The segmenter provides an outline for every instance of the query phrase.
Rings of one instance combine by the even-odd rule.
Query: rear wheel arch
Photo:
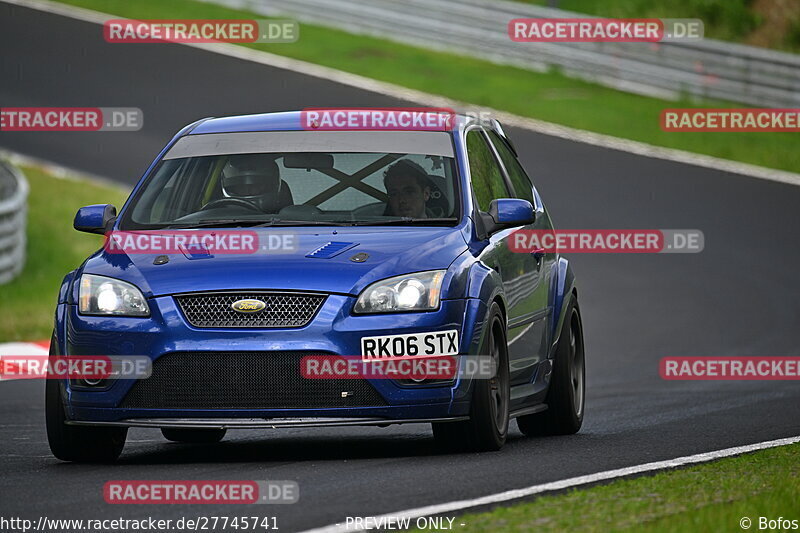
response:
[[[552,326],[552,339],[551,348],[554,349],[559,338],[564,319],[570,304],[578,302],[578,291],[574,274],[568,260],[563,257],[559,257],[558,262],[556,285],[554,288],[554,296],[553,307],[554,318]],[[554,352],[551,349],[551,358]]]
[[[498,293],[492,301],[489,306],[490,309],[492,303],[497,303],[499,307],[502,318],[503,323],[507,330],[508,319],[505,301]]]

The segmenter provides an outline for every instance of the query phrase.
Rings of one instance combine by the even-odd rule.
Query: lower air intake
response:
[[[120,407],[135,409],[262,409],[327,408],[385,406],[386,402],[365,379],[306,379],[300,373],[300,359],[312,352],[187,352],[166,354],[154,360],[151,377],[136,382],[124,399]]]

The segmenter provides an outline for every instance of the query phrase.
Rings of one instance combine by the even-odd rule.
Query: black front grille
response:
[[[300,366],[301,358],[311,352],[188,352],[167,354],[154,360],[151,377],[136,382],[119,407],[139,409],[255,409],[326,408],[386,405],[385,401],[365,379],[307,379],[302,376]]]
[[[311,321],[325,300],[327,296],[316,294],[261,292],[250,292],[246,293],[207,293],[175,296],[190,325],[200,328],[228,327],[241,328],[282,328],[303,327]],[[267,306],[257,313],[243,313],[233,310],[232,305],[236,301],[249,299],[262,301]]]

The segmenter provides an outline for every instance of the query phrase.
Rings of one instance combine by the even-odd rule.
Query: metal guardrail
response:
[[[513,307],[522,300],[530,296],[532,285],[535,280],[544,274],[539,271],[533,271],[523,274],[504,283],[507,302],[509,308]]]
[[[571,18],[588,16],[555,9],[502,0],[201,0],[246,9],[269,16],[288,16],[304,22],[343,29],[354,33],[367,34],[430,48],[450,51],[542,72],[556,65],[564,74],[629,92],[676,100],[681,95],[724,100],[762,107],[800,107],[800,56],[787,53],[713,40],[655,43],[519,43],[511,41],[507,33],[508,22],[514,18]],[[682,13],[675,13],[674,18],[682,18]]]
[[[9,163],[0,160],[0,284],[7,283],[20,273],[24,265],[25,259],[26,235],[27,201],[29,186],[21,171]]]

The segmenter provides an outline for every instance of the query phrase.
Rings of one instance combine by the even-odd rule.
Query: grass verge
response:
[[[456,518],[454,524],[464,523],[465,527],[457,529],[469,532],[491,532],[564,531],[601,532],[629,530],[664,533],[742,531],[740,521],[744,516],[751,520],[751,530],[759,531],[759,516],[774,520],[781,517],[800,521],[800,443],[720,460],[710,463],[628,480],[621,480],[588,489],[575,489],[563,494],[540,497],[532,502],[494,509],[490,512],[464,515]]]
[[[612,18],[700,18],[704,23],[706,37],[777,49],[792,52],[800,52],[800,4],[778,0],[673,0],[657,2],[650,0],[627,0],[623,2],[616,0],[557,0],[558,7],[565,10]],[[544,6],[549,5],[552,0],[517,0]]]
[[[366,36],[355,35],[332,29],[302,24],[299,41],[291,44],[248,44],[249,47],[330,67],[438,95],[573,127],[670,148],[675,148],[778,169],[800,172],[800,136],[794,133],[727,133],[663,132],[658,124],[662,108],[696,107],[687,101],[671,102],[629,94],[566,77],[558,72],[538,73],[453,54],[437,52]],[[190,0],[136,0],[64,0],[63,3],[79,6],[122,17],[140,19],[204,19],[265,18],[248,12]],[[742,107],[718,102],[706,102],[705,107]],[[102,40],[102,32],[98,27],[97,38]]]
[[[66,273],[80,265],[86,257],[102,245],[102,237],[78,232],[72,229],[72,221],[78,208],[85,205],[100,203],[111,203],[120,207],[128,195],[121,189],[86,182],[53,177],[40,169],[32,167],[20,167],[30,183],[30,194],[28,199],[27,246],[26,264],[21,274],[9,283],[0,286],[0,342],[45,340],[49,339],[53,324],[53,317],[60,283]]]

